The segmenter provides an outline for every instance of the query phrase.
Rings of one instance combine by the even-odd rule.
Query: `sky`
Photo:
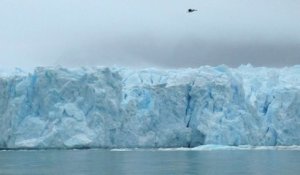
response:
[[[300,64],[300,0],[153,0],[149,1],[141,0],[16,0],[0,0],[0,67],[12,67],[61,66],[75,67],[86,66],[113,66],[138,67],[154,67],[173,68],[196,67],[207,65],[214,66],[224,64],[233,67],[249,63],[255,66],[282,67]],[[187,8],[194,8],[199,11],[192,13],[187,13]]]

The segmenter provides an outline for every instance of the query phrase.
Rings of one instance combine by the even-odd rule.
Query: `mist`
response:
[[[13,1],[5,0],[0,2],[0,67],[20,67],[53,66],[58,65],[74,67],[83,66],[110,66],[115,65],[131,67],[164,67],[168,68],[191,67],[198,67],[204,65],[215,65],[226,64],[233,67],[248,63],[258,66],[279,67],[300,64],[300,1],[292,0],[268,0],[264,1],[254,0],[234,0],[224,1],[220,0],[204,1],[189,0],[185,1],[173,0],[160,1],[156,0],[150,2],[133,0],[118,1],[114,0],[93,1],[67,0],[39,1],[35,0]],[[186,13],[188,8],[194,8],[199,10],[193,13]]]

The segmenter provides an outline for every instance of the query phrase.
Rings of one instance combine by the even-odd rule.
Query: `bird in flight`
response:
[[[186,12],[191,13],[197,11],[196,9],[188,9],[188,11]]]

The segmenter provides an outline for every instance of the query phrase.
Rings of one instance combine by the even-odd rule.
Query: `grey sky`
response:
[[[300,0],[163,0],[141,1],[137,0],[21,0],[0,0],[0,67],[24,67],[62,65],[67,66],[100,65],[114,65],[142,67],[150,66],[163,67],[198,67],[202,65],[213,65],[226,64],[232,66],[250,63],[257,66],[287,66],[300,63]],[[198,12],[190,14],[185,13],[188,8],[197,8]]]

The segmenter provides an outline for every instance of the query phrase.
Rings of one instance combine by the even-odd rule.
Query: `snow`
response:
[[[233,69],[223,65],[215,67],[205,66],[195,69],[175,69],[171,70],[154,68],[138,70],[116,67],[88,67],[80,68],[46,67],[39,67],[32,71],[25,71],[18,69],[11,71],[0,71],[0,148],[74,148],[89,147],[112,148],[165,148],[196,147],[192,149],[208,149],[219,149],[218,145],[225,145],[229,150],[234,146],[248,145],[251,147],[268,148],[268,146],[285,146],[300,145],[300,66],[277,68],[253,67],[249,65],[244,65]]]

